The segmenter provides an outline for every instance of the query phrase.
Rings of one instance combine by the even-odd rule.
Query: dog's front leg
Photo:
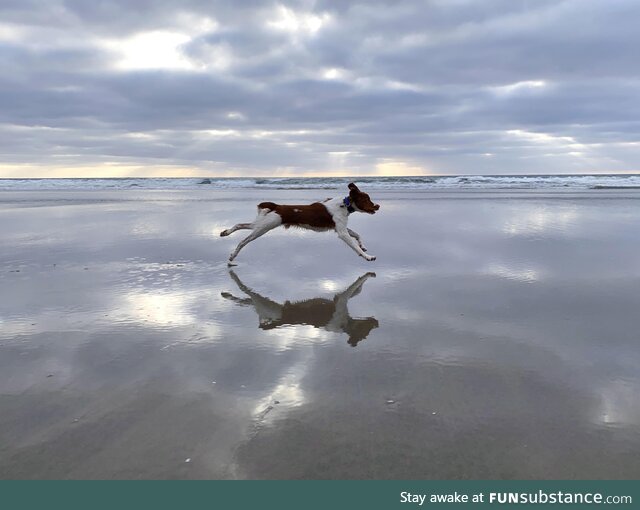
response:
[[[366,247],[363,244],[361,240],[361,236],[356,232],[351,229],[347,228],[347,230],[350,236],[354,238],[357,242],[360,248],[365,252],[367,251]]]
[[[359,255],[366,259],[367,261],[371,261],[376,260],[376,256],[367,255],[360,247],[357,242],[349,233],[347,229],[337,231],[339,238],[341,239]]]

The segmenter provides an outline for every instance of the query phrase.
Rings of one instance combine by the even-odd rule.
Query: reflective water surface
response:
[[[376,216],[354,215],[349,223],[379,260],[370,264],[357,257],[332,234],[276,230],[245,248],[230,271],[225,259],[244,233],[221,239],[217,232],[254,216],[255,204],[264,199],[294,203],[326,198],[322,191],[274,191],[269,197],[243,192],[4,192],[0,196],[0,478],[640,478],[640,256],[640,192],[534,193],[437,193],[383,192],[371,196],[382,208]]]

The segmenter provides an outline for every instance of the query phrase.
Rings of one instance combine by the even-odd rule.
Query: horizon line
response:
[[[357,179],[398,178],[425,178],[448,177],[522,177],[543,176],[552,177],[556,176],[561,177],[577,176],[636,175],[640,175],[640,170],[638,171],[621,172],[575,173],[538,173],[516,174],[467,174],[463,173],[457,174],[412,174],[402,175],[392,174],[360,175],[307,175],[303,176],[295,175],[254,175],[232,176],[193,175],[191,176],[139,176],[135,175],[127,176],[54,177],[37,177],[33,176],[19,177],[6,177],[0,176],[0,180],[40,180],[45,179],[52,180],[75,179],[192,179],[289,179],[293,178],[298,179],[346,179],[350,178]]]

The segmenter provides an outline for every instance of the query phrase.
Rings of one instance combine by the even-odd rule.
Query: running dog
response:
[[[361,212],[373,215],[381,206],[372,202],[368,194],[359,190],[354,183],[348,184],[349,194],[343,198],[335,198],[307,205],[283,205],[270,202],[263,202],[258,205],[258,215],[252,223],[240,223],[221,232],[220,236],[225,237],[238,230],[245,229],[253,231],[240,242],[229,258],[229,266],[244,246],[273,229],[283,224],[286,229],[293,226],[318,231],[325,231],[334,230],[342,240],[360,256],[369,261],[377,260],[375,256],[368,255],[359,235],[347,227],[348,216],[354,212]]]

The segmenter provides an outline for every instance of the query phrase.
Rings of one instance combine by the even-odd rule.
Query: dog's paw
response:
[[[228,230],[223,230],[225,231],[220,232],[220,236],[223,237],[228,236],[229,234]]]
[[[376,257],[374,256],[370,256],[368,255],[363,257],[368,261],[375,261],[376,259]]]
[[[229,262],[228,260],[227,266],[230,267],[234,267],[238,265],[238,264],[230,260]]]
[[[367,252],[367,249],[364,245],[360,245],[360,248],[363,250],[361,251]]]

